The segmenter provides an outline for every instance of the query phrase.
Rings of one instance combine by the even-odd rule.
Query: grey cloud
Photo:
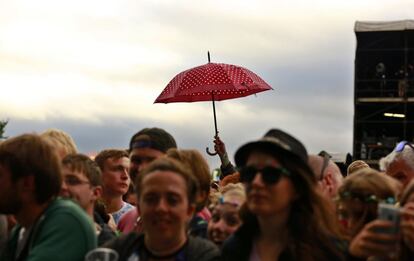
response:
[[[341,21],[342,25],[313,29],[304,27],[302,31],[291,30],[287,24],[281,24],[279,20],[274,21],[246,16],[223,16],[214,14],[214,10],[188,7],[178,4],[155,6],[150,0],[129,10],[131,20],[135,11],[146,19],[137,18],[127,25],[132,27],[131,36],[136,41],[158,45],[167,45],[169,50],[183,59],[172,65],[163,65],[145,68],[138,66],[121,72],[95,71],[80,66],[76,68],[89,76],[110,79],[115,82],[127,80],[138,84],[146,82],[159,83],[160,88],[154,91],[154,98],[175,74],[181,71],[207,62],[206,51],[211,50],[213,62],[234,63],[248,68],[257,73],[274,87],[276,91],[260,93],[256,98],[251,97],[234,101],[224,101],[218,104],[218,114],[220,134],[227,145],[230,155],[245,141],[260,138],[269,128],[277,127],[290,132],[304,143],[310,152],[317,152],[322,149],[330,151],[348,152],[351,148],[353,99],[353,62],[355,42],[352,28],[354,20]],[[211,145],[214,134],[212,115],[210,110],[204,121],[167,123],[121,117],[115,118],[102,118],[100,124],[59,118],[49,118],[43,121],[11,119],[6,134],[10,136],[27,131],[41,131],[47,128],[54,127],[63,129],[73,136],[82,152],[98,151],[108,147],[126,147],[131,135],[143,127],[156,126],[165,128],[175,136],[180,147],[187,148],[196,148],[204,152],[205,146]],[[252,116],[241,117],[232,111],[231,104],[239,103],[252,112]],[[167,30],[167,33],[142,34],[142,30],[150,28]],[[113,26],[107,27],[103,21],[93,20],[94,26],[113,30]],[[218,159],[209,157],[210,164],[217,165]],[[120,25],[126,21],[111,21]]]
[[[39,133],[49,128],[56,128],[61,129],[70,134],[76,143],[80,152],[85,153],[98,152],[103,149],[108,148],[127,148],[130,139],[132,135],[141,129],[147,127],[159,127],[163,128],[172,134],[176,139],[180,148],[193,148],[198,149],[203,152],[206,146],[210,146],[213,150],[212,141],[213,133],[206,129],[198,126],[191,126],[191,123],[179,124],[166,124],[161,122],[147,121],[144,122],[136,119],[119,117],[117,118],[103,118],[100,124],[83,121],[61,118],[50,118],[43,120],[29,120],[13,118],[9,119],[9,123],[7,126],[5,135],[10,137],[26,133],[36,132]],[[216,165],[215,158],[207,158],[212,165]]]

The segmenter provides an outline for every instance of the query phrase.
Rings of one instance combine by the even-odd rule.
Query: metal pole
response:
[[[213,112],[214,117],[215,133],[215,137],[218,136],[217,121],[216,117],[215,102],[214,95],[214,91],[212,91],[212,96]],[[210,152],[208,147],[206,147],[206,153],[210,155],[211,156],[217,155],[218,153],[217,151],[211,152]],[[207,54],[208,56],[208,63],[210,63],[210,54],[209,50]]]
[[[217,121],[216,116],[215,105],[214,92],[212,92],[212,96],[213,112],[214,117],[215,133],[215,137],[218,136]],[[206,152],[211,156],[217,155],[218,153],[217,151],[211,152],[210,152],[208,147],[206,147]]]
[[[218,134],[217,123],[216,114],[215,105],[214,92],[212,92],[212,96],[213,112],[214,118],[215,132],[216,137]]]

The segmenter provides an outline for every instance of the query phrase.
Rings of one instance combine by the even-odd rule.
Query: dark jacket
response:
[[[224,242],[222,249],[221,260],[226,261],[230,261],[234,260],[241,261],[245,260],[248,261],[249,259],[253,244],[253,238],[257,235],[259,230],[257,224],[243,224],[231,237]]]
[[[217,247],[211,242],[207,240],[201,238],[195,237],[190,236],[186,245],[183,249],[177,256],[180,255],[179,260],[192,261],[213,261],[220,260],[220,253]],[[139,255],[139,260],[142,261],[148,260],[148,258],[145,254],[144,238],[144,234],[138,234],[133,232],[111,241],[104,245],[105,247],[113,249],[118,252],[119,256],[119,261],[126,261],[136,250]]]
[[[208,222],[202,218],[198,216],[194,216],[191,220],[189,224],[189,234],[194,237],[200,237],[206,239],[207,239],[207,232]]]
[[[97,238],[98,240],[98,246],[102,246],[102,245],[116,237],[116,235],[114,231],[108,226],[100,215],[96,212],[94,212],[94,219],[95,223],[99,225],[101,229]]]
[[[250,257],[253,245],[253,241],[255,237],[259,235],[260,228],[259,227],[256,220],[252,220],[248,223],[244,223],[229,239],[225,241],[222,250],[221,260],[226,261],[248,261]],[[346,245],[343,241],[332,239],[341,254],[337,255],[328,250],[324,251],[326,254],[326,260],[345,260]],[[278,261],[289,261],[298,260],[294,253],[293,246],[289,245],[280,255]]]

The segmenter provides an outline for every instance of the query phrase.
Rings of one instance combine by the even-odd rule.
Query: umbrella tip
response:
[[[208,63],[210,63],[210,52],[209,51],[207,52],[208,58]]]

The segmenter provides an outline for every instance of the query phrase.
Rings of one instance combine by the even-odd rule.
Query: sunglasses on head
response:
[[[287,169],[283,168],[269,166],[259,169],[253,166],[245,166],[247,167],[243,167],[240,171],[240,178],[241,182],[250,183],[254,180],[255,176],[260,172],[262,174],[262,178],[263,182],[269,185],[270,185],[274,184],[278,182],[282,175],[286,176],[290,176],[290,172]]]
[[[395,148],[395,151],[398,152],[402,152],[404,150],[405,146],[408,146],[414,150],[414,147],[412,143],[408,141],[402,141],[400,142],[399,142]]]
[[[391,197],[388,197],[384,199],[380,199],[375,195],[371,194],[365,195],[359,193],[355,193],[347,191],[343,191],[345,192],[340,193],[336,199],[338,201],[353,199],[355,199],[360,201],[364,203],[376,203],[383,202],[389,204],[394,204],[397,202],[395,198]]]
[[[318,156],[323,157],[323,164],[321,170],[321,172],[318,178],[319,182],[320,181],[324,178],[324,173],[327,167],[332,156],[328,153],[325,151],[321,151],[318,155]]]

